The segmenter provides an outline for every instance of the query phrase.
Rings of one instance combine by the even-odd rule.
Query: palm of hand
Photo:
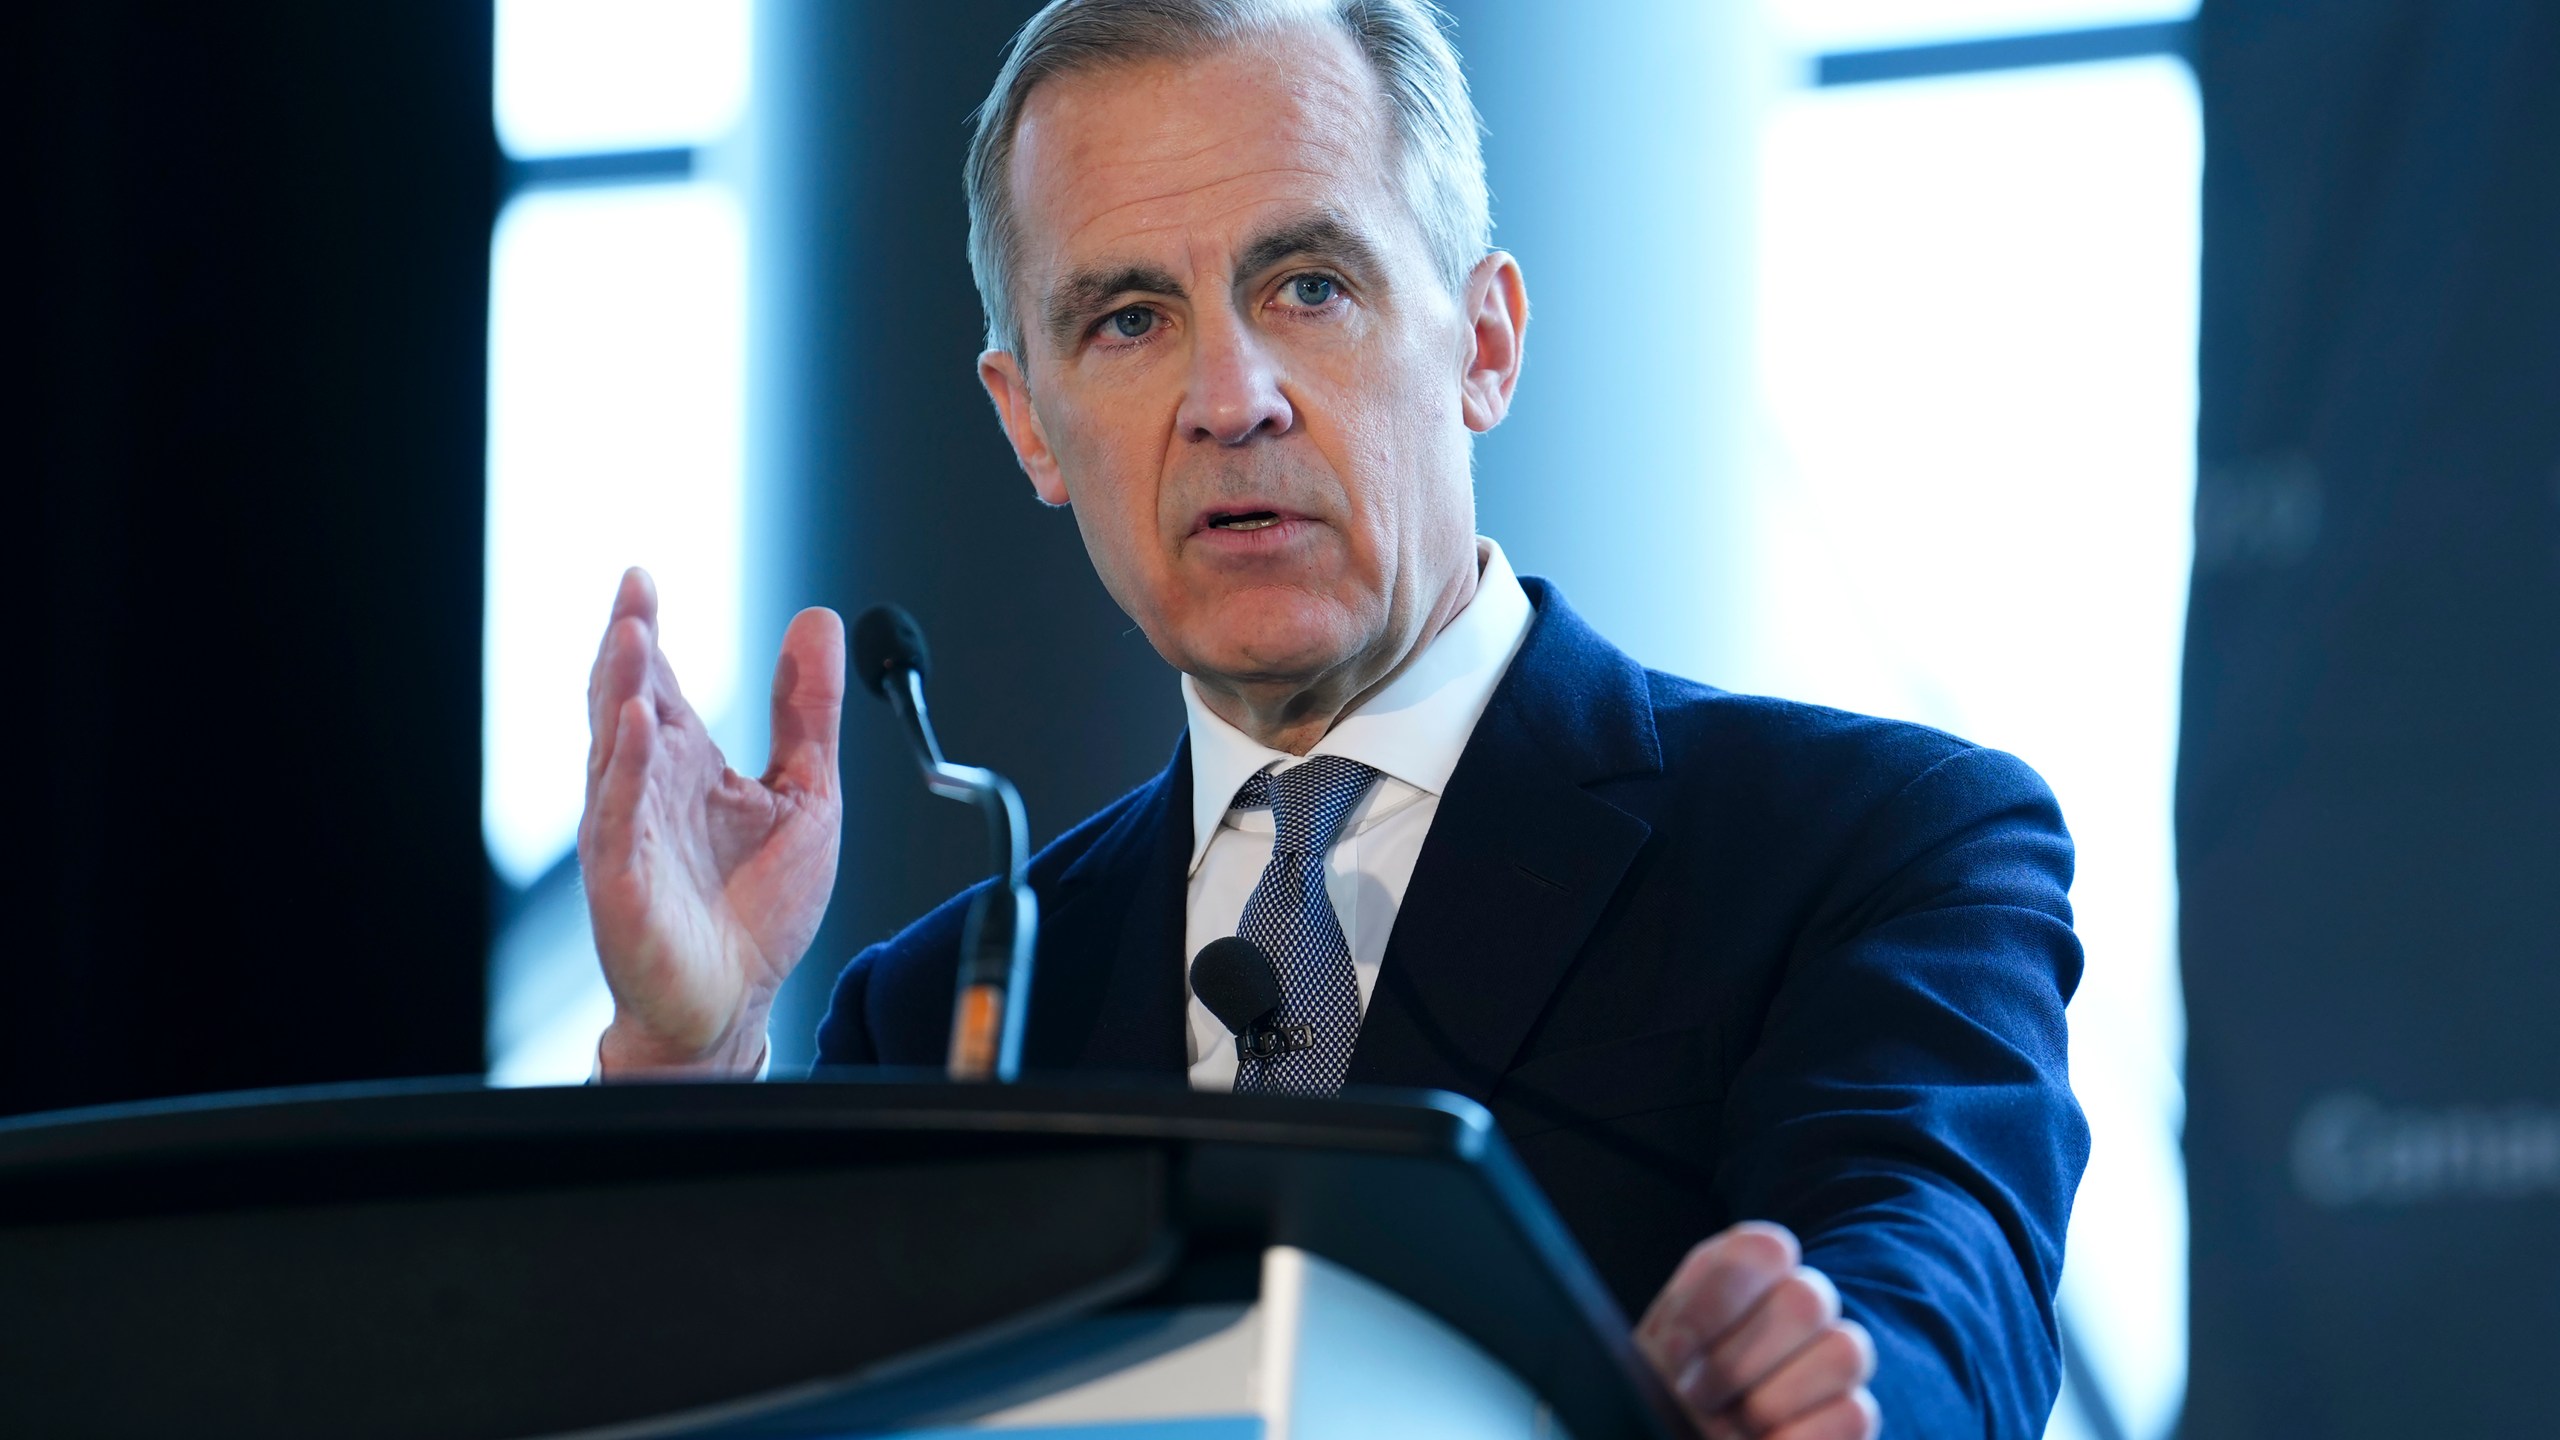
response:
[[[616,1001],[615,1027],[627,1053],[653,1064],[752,1063],[770,1000],[815,936],[832,888],[842,827],[834,748],[843,674],[841,626],[829,611],[803,612],[787,634],[774,688],[773,763],[761,779],[734,772],[675,686],[672,670],[655,646],[655,596],[641,571],[627,576],[598,660],[589,706],[594,738],[578,849],[598,951]]]

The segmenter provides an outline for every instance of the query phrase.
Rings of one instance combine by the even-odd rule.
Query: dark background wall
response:
[[[26,726],[11,796],[13,931],[0,968],[0,1112],[175,1092],[478,1069],[487,891],[478,837],[478,675],[486,268],[497,163],[489,120],[489,15],[477,5],[235,7],[88,1],[21,9],[10,46],[24,190],[10,206],[22,415],[6,445],[13,567],[35,592],[20,619],[8,703]]]
[[[2190,1042],[2187,1139],[2193,1219],[2191,1437],[2544,1434],[2550,1340],[2560,1329],[2560,572],[2560,31],[2560,11],[2540,0],[2229,0],[2204,6],[2196,49],[2207,123],[2199,494],[2177,817]]]
[[[965,255],[966,218],[958,184],[970,112],[985,92],[1005,40],[1037,4],[1014,0],[915,6],[780,0],[760,15],[758,79],[771,209],[756,260],[773,303],[768,368],[755,384],[775,444],[765,553],[782,556],[785,575],[765,576],[775,610],[827,603],[849,617],[874,601],[896,600],[917,615],[934,648],[931,702],[948,753],[1011,775],[1025,793],[1037,842],[1050,838],[1164,765],[1184,723],[1173,675],[1110,599],[1088,565],[1070,512],[1041,507],[1017,468],[974,376],[983,330]],[[777,1010],[777,1061],[802,1064],[840,962],[928,909],[983,872],[984,828],[971,811],[924,794],[886,708],[857,693],[843,730],[847,820],[838,890],[819,940]]]

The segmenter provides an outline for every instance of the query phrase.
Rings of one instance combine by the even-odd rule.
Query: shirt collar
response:
[[[1355,759],[1435,797],[1443,791],[1476,724],[1531,623],[1534,609],[1497,543],[1478,537],[1479,581],[1475,595],[1399,676],[1336,723],[1309,753]],[[1187,674],[1180,684],[1188,719],[1193,788],[1191,873],[1197,870],[1238,789],[1257,770],[1297,763],[1298,758],[1260,744],[1209,710]]]

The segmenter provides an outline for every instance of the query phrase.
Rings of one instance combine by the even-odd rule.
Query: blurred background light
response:
[[[750,0],[500,0],[496,7],[495,120],[504,150],[521,159],[698,145],[717,139],[741,121],[750,88]]]
[[[487,842],[500,875],[521,888],[568,852],[583,802],[584,682],[619,575],[631,564],[647,565],[664,590],[682,598],[662,615],[662,640],[693,706],[715,724],[729,713],[738,678],[744,322],[744,224],[735,199],[717,186],[689,184],[571,189],[522,197],[504,212],[493,245],[484,751]]]

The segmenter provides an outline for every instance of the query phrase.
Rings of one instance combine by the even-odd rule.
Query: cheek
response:
[[[1160,566],[1157,471],[1161,457],[1160,435],[1116,409],[1105,411],[1079,406],[1061,408],[1060,423],[1049,434],[1072,515],[1098,577],[1124,611],[1143,621],[1155,611],[1156,573]]]
[[[1060,422],[1049,431],[1062,482],[1089,535],[1098,521],[1107,529],[1125,529],[1142,521],[1130,512],[1144,503],[1153,456],[1142,428],[1109,411],[1080,406],[1063,409]]]
[[[1449,474],[1453,466],[1463,475],[1465,462],[1450,453],[1464,432],[1455,382],[1435,355],[1411,343],[1380,354],[1345,386],[1339,426],[1345,458],[1364,482],[1364,506],[1386,521],[1434,514],[1445,508]]]

